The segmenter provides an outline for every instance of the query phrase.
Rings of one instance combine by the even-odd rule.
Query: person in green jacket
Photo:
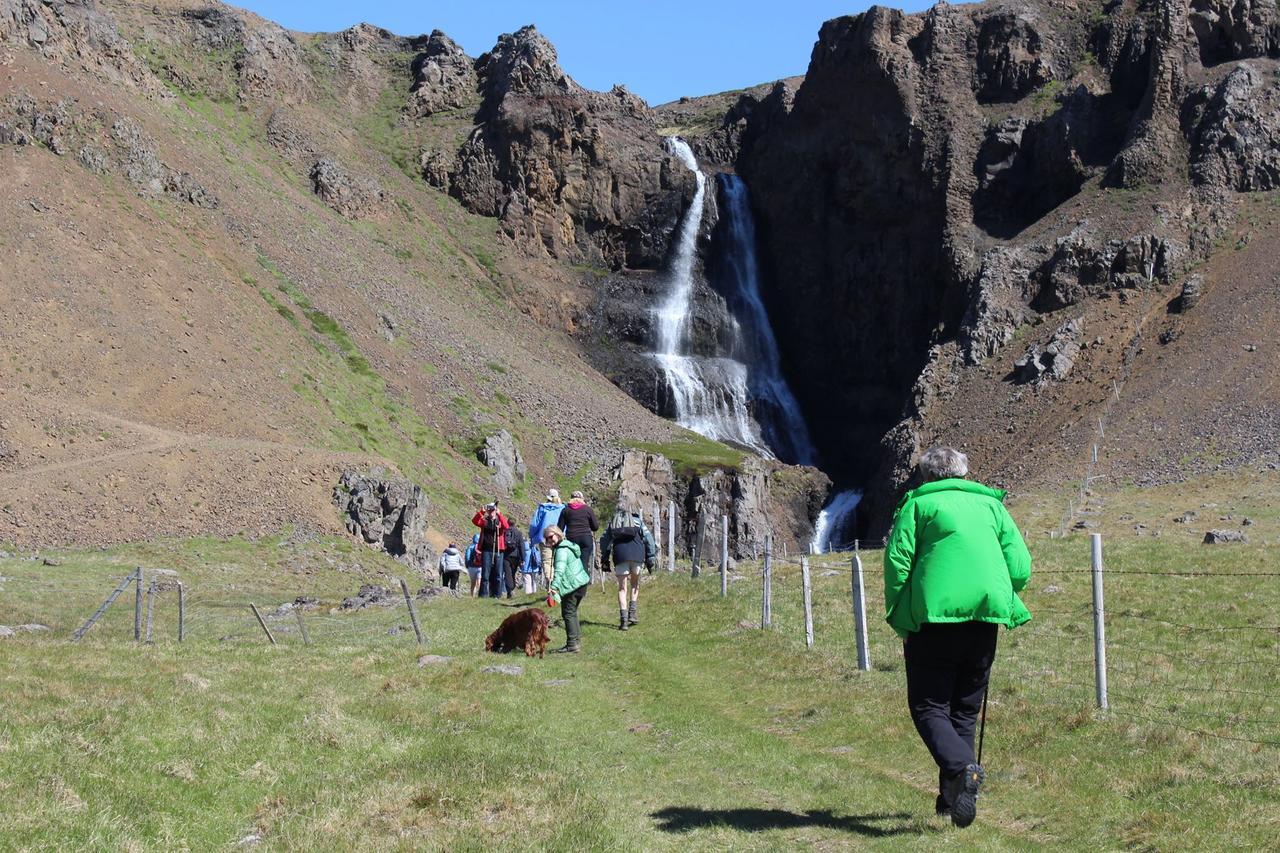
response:
[[[886,620],[903,639],[909,710],[918,732],[939,767],[938,815],[949,814],[955,826],[968,826],[976,816],[976,799],[985,775],[974,754],[974,734],[996,649],[998,627],[1016,628],[1032,617],[1017,595],[1030,579],[1031,559],[1024,540],[1003,503],[1005,492],[968,480],[968,457],[951,447],[937,447],[922,454],[918,465],[925,484],[907,493],[899,504],[884,556]]]
[[[553,651],[560,653],[579,653],[581,645],[581,637],[578,610],[590,587],[590,576],[582,562],[580,545],[566,539],[562,530],[554,524],[544,529],[543,542],[552,549],[553,574],[549,585],[548,604],[560,604],[562,617],[567,633],[566,646]]]

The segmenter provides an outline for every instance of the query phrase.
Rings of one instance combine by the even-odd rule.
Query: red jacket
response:
[[[497,514],[498,527],[497,532],[496,551],[501,552],[505,551],[505,532],[510,526],[506,518],[499,511]],[[483,548],[484,540],[484,530],[485,520],[483,511],[478,511],[474,516],[472,521],[474,525],[481,529],[481,546],[480,550],[488,550]]]

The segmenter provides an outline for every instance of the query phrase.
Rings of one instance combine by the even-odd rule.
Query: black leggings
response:
[[[442,583],[444,587],[456,591],[460,573],[460,570],[442,571]]]

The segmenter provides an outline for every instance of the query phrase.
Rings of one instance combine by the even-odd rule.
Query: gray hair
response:
[[[953,448],[943,446],[932,448],[921,455],[918,464],[925,483],[948,478],[963,478],[968,474],[969,466],[967,455]]]

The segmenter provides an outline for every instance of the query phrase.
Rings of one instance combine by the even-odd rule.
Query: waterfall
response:
[[[862,492],[854,490],[846,490],[836,494],[823,509],[818,518],[810,545],[810,552],[816,554],[826,553],[833,550],[851,550],[854,536],[853,522],[856,518],[856,508],[862,497]]]
[[[677,235],[669,273],[669,296],[657,310],[658,349],[654,356],[663,373],[673,401],[677,423],[712,439],[743,445],[771,459],[773,455],[750,411],[750,384],[747,365],[728,357],[697,359],[685,352],[688,321],[693,296],[697,238],[701,226],[707,179],[699,169],[693,152],[683,140],[671,136],[667,141],[669,148],[696,177],[696,192]]]
[[[795,464],[812,465],[817,463],[817,455],[798,403],[781,372],[778,344],[761,297],[754,222],[747,186],[737,175],[721,174],[718,178],[722,197],[721,214],[726,237],[725,262],[725,280],[721,288],[732,313],[739,321],[743,335],[736,356],[750,366],[749,383],[754,405],[753,413],[761,428],[765,442],[782,460]]]

